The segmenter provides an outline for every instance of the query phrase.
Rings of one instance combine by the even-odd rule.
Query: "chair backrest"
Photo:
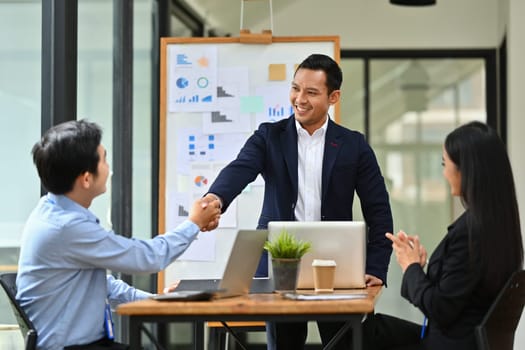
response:
[[[9,299],[12,308],[23,336],[24,336],[26,346],[26,350],[31,350],[36,349],[37,332],[29,318],[21,307],[16,299],[17,288],[16,285],[16,273],[6,273],[0,275],[0,283]]]
[[[514,273],[507,282],[491,306],[481,323],[475,330],[476,339],[479,350],[512,350],[514,342],[514,334],[520,319],[525,302],[525,269]]]

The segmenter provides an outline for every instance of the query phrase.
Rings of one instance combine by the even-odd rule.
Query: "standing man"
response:
[[[355,192],[359,196],[364,218],[368,227],[366,282],[368,286],[385,284],[391,252],[391,244],[385,237],[385,232],[392,232],[392,218],[388,194],[375,155],[362,134],[345,128],[332,121],[328,114],[329,107],[339,101],[341,93],[342,71],[336,62],[326,55],[314,54],[306,58],[298,67],[295,73],[290,92],[290,100],[295,113],[288,118],[274,123],[262,123],[245,144],[236,159],[221,171],[205,198],[209,200],[220,199],[223,213],[243,189],[261,173],[265,181],[264,201],[257,228],[266,229],[269,221],[295,220],[300,221],[324,221],[353,220],[352,207]],[[306,323],[276,323],[267,325],[268,348],[282,350],[303,349],[307,334]],[[342,325],[337,323],[318,323],[324,346]],[[258,270],[259,274],[267,274],[267,256],[263,255]],[[346,349],[351,342],[351,336],[339,341],[337,349]],[[214,224],[206,229],[216,228]]]
[[[173,230],[149,240],[126,238],[100,226],[99,221],[89,209],[93,199],[106,191],[106,183],[110,171],[106,158],[106,151],[101,143],[102,131],[98,125],[85,121],[70,121],[58,125],[48,130],[32,149],[33,159],[42,183],[49,193],[41,198],[26,223],[23,234],[17,274],[17,299],[35,326],[37,333],[37,348],[41,350],[70,349],[100,350],[105,349],[122,350],[128,346],[114,342],[109,302],[113,305],[149,297],[150,293],[138,290],[108,274],[106,270],[129,274],[138,273],[154,273],[163,269],[180,255],[191,243],[202,227],[217,225],[220,213],[218,201],[205,203],[198,200],[193,205],[188,219]]]

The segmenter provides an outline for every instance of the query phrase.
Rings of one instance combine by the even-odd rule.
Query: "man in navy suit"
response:
[[[211,199],[220,198],[223,213],[241,191],[260,174],[265,180],[264,201],[257,228],[265,230],[269,221],[295,220],[300,221],[332,221],[353,220],[352,207],[355,192],[359,197],[364,218],[368,227],[366,282],[368,286],[385,284],[391,252],[391,244],[385,237],[385,232],[394,232],[388,194],[374,153],[362,134],[345,128],[332,121],[328,114],[328,108],[338,102],[341,94],[342,72],[337,63],[329,57],[321,54],[312,54],[297,67],[291,87],[290,100],[295,113],[288,118],[274,123],[262,123],[245,144],[236,159],[221,171],[205,198]],[[303,349],[307,334],[306,323],[276,323],[267,326],[269,349]],[[323,345],[327,343],[340,327],[339,323],[318,323]],[[258,276],[267,274],[267,256],[263,255],[258,271]],[[348,348],[351,340],[349,335],[338,343],[337,349]],[[209,231],[217,226],[209,226]]]

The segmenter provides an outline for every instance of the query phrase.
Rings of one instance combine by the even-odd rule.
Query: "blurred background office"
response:
[[[441,174],[441,148],[445,135],[458,125],[471,120],[485,121],[497,128],[507,145],[517,181],[525,176],[525,159],[519,152],[524,148],[525,115],[525,69],[522,63],[525,56],[524,25],[525,2],[521,0],[437,0],[435,5],[419,7],[392,5],[389,0],[273,1],[273,36],[339,35],[341,42],[341,64],[344,74],[340,124],[364,132],[376,152],[391,196],[395,228],[420,235],[430,251],[444,234],[444,229],[462,210],[461,204],[452,200]],[[239,0],[0,0],[0,119],[2,204],[0,212],[0,271],[15,271],[23,223],[41,194],[40,184],[30,156],[31,147],[44,129],[62,120],[86,118],[103,125],[105,144],[114,173],[107,195],[97,198],[91,207],[105,226],[127,235],[144,238],[157,234],[159,41],[160,36],[237,36],[240,30],[241,6]],[[388,287],[383,293],[376,310],[419,321],[422,315],[399,297],[401,270],[391,263]],[[267,0],[244,2],[244,27],[256,32],[271,27]],[[175,347],[183,349],[192,340],[188,331],[179,327],[168,334]],[[155,276],[122,276],[141,288],[155,290]],[[0,332],[0,349],[20,342],[20,334],[9,330]],[[0,302],[0,324],[16,323],[7,311],[9,306],[2,295]],[[525,183],[516,181],[521,217],[525,222]],[[525,324],[522,320],[516,335],[516,348],[525,347]],[[313,333],[310,343],[317,343]]]

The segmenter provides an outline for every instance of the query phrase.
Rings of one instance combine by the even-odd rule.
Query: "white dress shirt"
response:
[[[297,221],[319,221],[321,218],[321,200],[322,178],[322,172],[325,138],[329,117],[327,116],[325,123],[311,135],[296,121],[296,125],[298,137],[298,197],[295,209],[295,216]]]

